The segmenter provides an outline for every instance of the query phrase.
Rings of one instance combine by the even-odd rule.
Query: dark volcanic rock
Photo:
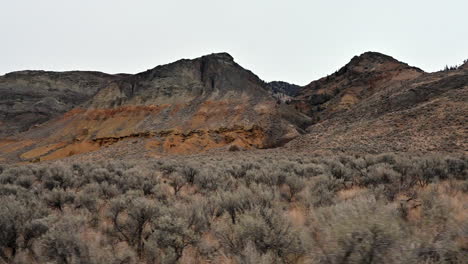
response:
[[[301,88],[301,86],[281,81],[275,81],[268,83],[268,87],[272,92],[274,94],[283,94],[287,96],[293,97],[298,95],[298,93]]]
[[[257,125],[268,131],[268,145],[274,145],[277,140],[283,141],[285,136],[297,135],[309,122],[309,118],[300,113],[290,106],[277,105],[275,98],[270,95],[267,84],[250,71],[243,68],[235,62],[228,53],[217,53],[190,60],[185,59],[157,67],[148,71],[124,78],[112,83],[98,92],[88,104],[93,108],[111,108],[133,106],[165,106],[164,111],[149,116],[137,125],[138,130],[172,129],[177,127],[183,130],[200,129],[213,129],[237,126],[250,127]]]
[[[162,65],[141,73],[123,78],[113,83],[101,91],[93,98],[91,105],[95,107],[112,107],[126,105],[147,105],[151,104],[156,105],[168,103],[196,102],[204,100],[231,99],[239,99],[236,95],[246,93],[252,98],[260,98],[268,93],[264,82],[251,72],[243,68],[234,62],[233,58],[228,53],[217,53],[191,60],[185,59],[174,62],[166,65]]]

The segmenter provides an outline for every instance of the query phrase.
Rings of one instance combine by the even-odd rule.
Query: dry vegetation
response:
[[[416,156],[389,154],[362,156],[307,157],[296,155],[286,157],[273,154],[258,156],[237,152],[230,158],[203,157],[166,159],[148,162],[121,162],[64,164],[60,163],[0,167],[0,263],[266,263],[465,263],[468,256],[468,217],[466,205],[468,190],[468,162],[466,157],[431,156]]]

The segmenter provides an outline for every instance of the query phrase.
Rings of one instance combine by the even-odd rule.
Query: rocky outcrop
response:
[[[289,97],[293,97],[297,96],[301,88],[301,86],[281,81],[274,81],[268,83],[267,86],[271,91],[274,95],[283,95]]]
[[[142,73],[120,79],[103,88],[84,105],[85,113],[76,115],[70,124],[85,123],[91,134],[130,134],[145,131],[153,131],[175,129],[183,131],[190,131],[198,129],[217,129],[221,127],[232,127],[237,126],[250,127],[257,125],[269,132],[266,145],[274,145],[274,142],[283,141],[285,136],[289,137],[293,132],[299,133],[301,128],[305,128],[308,121],[308,117],[296,111],[290,106],[278,105],[276,101],[269,93],[265,83],[252,73],[238,65],[229,54],[220,53],[201,57],[193,60],[182,60],[166,65],[160,66]],[[131,118],[129,127],[122,123],[126,118]],[[119,124],[119,128],[111,124]],[[114,127],[115,131],[111,131],[110,127]],[[97,118],[100,122],[94,122]]]

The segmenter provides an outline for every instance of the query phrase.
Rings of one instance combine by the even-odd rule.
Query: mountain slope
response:
[[[275,94],[283,94],[287,96],[293,97],[297,96],[298,93],[301,87],[301,86],[281,81],[273,81],[268,83],[268,88]]]
[[[288,144],[287,148],[298,150],[324,150],[367,153],[377,153],[394,151],[413,152],[441,151],[448,152],[466,152],[468,148],[466,126],[468,122],[468,69],[461,67],[457,70],[433,73],[415,74],[411,69],[410,72],[418,77],[401,81],[389,81],[376,85],[373,93],[351,105],[347,111],[335,112],[325,109],[328,117],[308,128],[308,134],[298,138]],[[363,74],[365,80],[367,74]],[[405,76],[409,76],[406,72]]]
[[[333,74],[310,83],[302,88],[292,102],[298,109],[312,117],[317,121],[329,118],[337,114],[345,112],[358,102],[391,85],[413,79],[423,74],[422,70],[412,67],[389,56],[375,52],[367,52],[359,56],[355,56],[349,63]]]
[[[191,153],[231,145],[236,145],[243,148],[266,148],[281,145],[298,136],[310,122],[309,118],[288,105],[277,104],[276,99],[269,94],[266,84],[255,75],[236,64],[229,54],[221,53],[206,56],[192,60],[182,60],[155,68],[139,74],[120,77],[108,83],[97,91],[91,98],[63,115],[18,136],[21,143],[28,142],[25,146],[17,146],[18,142],[6,143],[0,149],[8,152],[8,159],[18,155],[23,160],[48,160],[97,150],[118,143],[141,139],[145,141],[143,152],[160,153]]]
[[[190,60],[181,60],[133,75],[113,75],[91,72],[21,72],[8,74],[0,78],[0,162],[30,162],[58,159],[71,156],[90,159],[151,157],[172,154],[187,154],[228,149],[259,149],[279,147],[279,151],[309,152],[322,151],[361,153],[379,153],[392,151],[415,152],[441,151],[467,153],[468,81],[468,64],[450,70],[433,73],[426,73],[386,55],[374,52],[368,52],[354,58],[345,66],[333,74],[302,87],[282,82],[265,83],[254,74],[238,65],[228,53],[213,54]]]
[[[31,127],[45,122],[64,113],[69,110],[88,100],[101,88],[111,81],[120,77],[96,72],[64,72],[24,71],[10,73],[0,77],[0,138],[19,133],[25,131]]]

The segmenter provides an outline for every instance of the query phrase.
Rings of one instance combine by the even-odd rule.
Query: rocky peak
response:
[[[405,63],[399,61],[390,56],[377,52],[366,52],[358,56],[353,57],[350,62],[343,67],[338,73],[345,73],[349,71],[354,72],[360,73],[371,72],[378,72],[394,70],[401,69],[412,69],[417,71],[422,72],[419,68],[412,67]]]
[[[312,82],[299,90],[298,94],[293,101],[297,108],[310,116],[315,116],[317,120],[323,120],[332,116],[336,113],[346,111],[362,100],[369,97],[388,86],[394,84],[399,84],[403,81],[413,79],[423,74],[422,70],[412,67],[389,56],[376,52],[367,52],[357,56],[353,57],[350,62],[331,75]]]
[[[41,150],[46,141],[50,144],[60,144],[67,146],[51,151],[52,156],[62,156],[96,150],[104,146],[131,139],[143,137],[150,141],[155,151],[171,153],[187,153],[191,151],[200,151],[234,144],[247,148],[263,148],[281,145],[304,132],[304,128],[310,124],[310,119],[289,105],[279,103],[269,92],[266,84],[257,75],[235,63],[231,55],[224,53],[216,53],[193,59],[185,59],[157,67],[135,75],[121,75],[96,88],[97,93],[84,97],[78,103],[76,94],[62,93],[56,97],[74,99],[73,104],[65,104],[60,110],[48,111],[61,114],[45,118],[47,125],[30,127],[38,122],[29,122],[16,131],[25,131],[21,137],[37,140],[34,147]],[[62,105],[45,98],[39,106]],[[34,159],[49,159],[48,154],[34,155]],[[44,112],[34,108],[31,112]],[[25,118],[18,116],[13,122]],[[50,97],[50,90],[43,97]],[[0,123],[3,114],[0,107]],[[5,134],[15,134],[9,130]],[[39,119],[33,115],[32,120]],[[67,84],[63,87],[76,84]]]
[[[97,96],[90,102],[93,107],[119,107],[123,105],[160,105],[169,102],[186,103],[195,100],[212,100],[239,98],[234,95],[247,94],[253,98],[264,97],[267,93],[266,85],[259,77],[235,63],[233,57],[227,53],[216,53],[193,59],[183,59],[165,65],[161,65],[147,71],[120,79],[110,85],[105,89],[100,90]]]
[[[390,56],[377,52],[368,51],[358,56],[353,57],[350,63],[353,64],[353,63],[372,62],[377,63],[394,62],[398,62],[397,60]]]
[[[272,81],[267,84],[267,86],[271,91],[274,94],[283,94],[287,96],[291,96],[293,97],[297,95],[301,87],[298,85],[292,84],[287,82],[279,81]]]
[[[234,60],[234,59],[229,53],[225,52],[220,52],[222,53],[214,53],[200,57],[203,59],[214,59],[222,61],[233,62]]]

